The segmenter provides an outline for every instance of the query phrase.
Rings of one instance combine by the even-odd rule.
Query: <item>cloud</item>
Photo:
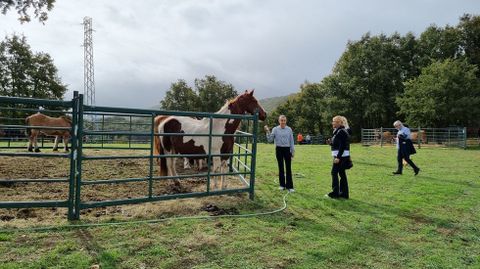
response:
[[[283,95],[298,91],[300,84],[306,80],[316,82],[328,75],[343,51],[348,40],[358,40],[365,32],[390,34],[396,31],[402,34],[412,31],[417,35],[430,25],[456,25],[460,16],[465,13],[479,14],[480,2],[471,0],[445,1],[421,0],[390,1],[372,0],[361,1],[347,0],[304,1],[282,0],[233,0],[129,1],[94,1],[78,0],[74,1],[57,1],[44,26],[34,21],[27,24],[19,24],[15,12],[0,16],[3,34],[23,33],[34,51],[44,51],[52,56],[62,79],[70,88],[66,98],[70,98],[73,90],[83,91],[83,16],[92,17],[94,31],[93,38],[97,105],[133,107],[148,107],[158,104],[173,81],[184,79],[193,87],[193,80],[209,74],[234,85],[239,91],[255,87],[257,96],[261,98]]]

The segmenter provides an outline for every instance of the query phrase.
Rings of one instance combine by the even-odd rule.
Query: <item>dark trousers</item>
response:
[[[397,159],[398,165],[397,172],[402,173],[403,169],[403,164],[402,159],[406,159],[405,160],[414,170],[414,171],[418,170],[418,168],[413,162],[407,154],[403,154],[401,150],[399,149],[397,152]]]
[[[291,157],[290,148],[288,147],[276,147],[276,158],[278,163],[279,175],[279,185],[282,187],[289,189],[293,189],[292,173],[291,168]],[[285,165],[286,167],[286,183],[285,180]]]
[[[344,162],[349,158],[347,157],[341,157],[339,163],[337,164],[333,163],[331,172],[332,178],[332,191],[331,196],[334,197],[342,197],[349,198],[349,193],[347,177],[346,172],[344,165]],[[340,182],[339,179],[339,175],[340,177]]]

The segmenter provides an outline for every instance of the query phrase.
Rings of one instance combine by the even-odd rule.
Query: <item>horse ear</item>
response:
[[[254,90],[255,89],[252,89],[249,94],[252,96],[253,96]]]

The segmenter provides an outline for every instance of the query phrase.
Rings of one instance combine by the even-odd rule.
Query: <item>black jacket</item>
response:
[[[350,146],[349,137],[351,133],[350,129],[346,129],[342,126],[341,126],[334,131],[333,136],[331,142],[331,151],[338,150],[337,158],[340,158],[343,154],[345,150],[350,150]]]
[[[406,136],[404,135],[400,135],[399,137],[398,135],[399,143],[399,151],[405,156],[416,154],[416,152],[415,148],[411,139],[406,139]]]

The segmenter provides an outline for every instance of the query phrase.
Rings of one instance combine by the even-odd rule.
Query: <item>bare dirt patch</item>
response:
[[[82,210],[80,219],[89,221],[116,220],[139,218],[166,217],[180,215],[209,214],[213,215],[238,213],[236,206],[248,200],[246,194],[163,201],[151,203],[94,208]],[[0,179],[4,180],[21,179],[66,179],[70,177],[69,159],[56,158],[12,157],[0,156]],[[115,159],[113,160],[86,160],[82,162],[82,181],[98,181],[131,178],[148,178],[150,174],[150,159]],[[14,183],[0,184],[0,201],[26,201],[67,200],[69,184],[65,182],[57,183],[34,182],[32,183]],[[81,189],[81,201],[104,201],[109,200],[143,198],[148,196],[150,186],[148,181],[117,184],[83,185]],[[35,208],[33,209],[0,209],[0,226],[27,226],[32,223],[45,225],[66,222],[67,208]],[[152,195],[158,196],[182,193],[202,192],[207,190],[207,179],[203,177],[192,177],[180,179],[178,184],[171,180],[160,180],[152,181]],[[146,151],[120,150],[85,150],[85,156],[134,156],[147,155]],[[183,169],[183,162],[180,158],[177,162],[177,172],[184,175],[194,175],[200,173],[206,173],[206,169],[202,171],[198,171],[191,169]],[[238,177],[227,177],[227,189],[234,189],[246,187]],[[154,162],[153,176],[158,175],[158,165]]]

